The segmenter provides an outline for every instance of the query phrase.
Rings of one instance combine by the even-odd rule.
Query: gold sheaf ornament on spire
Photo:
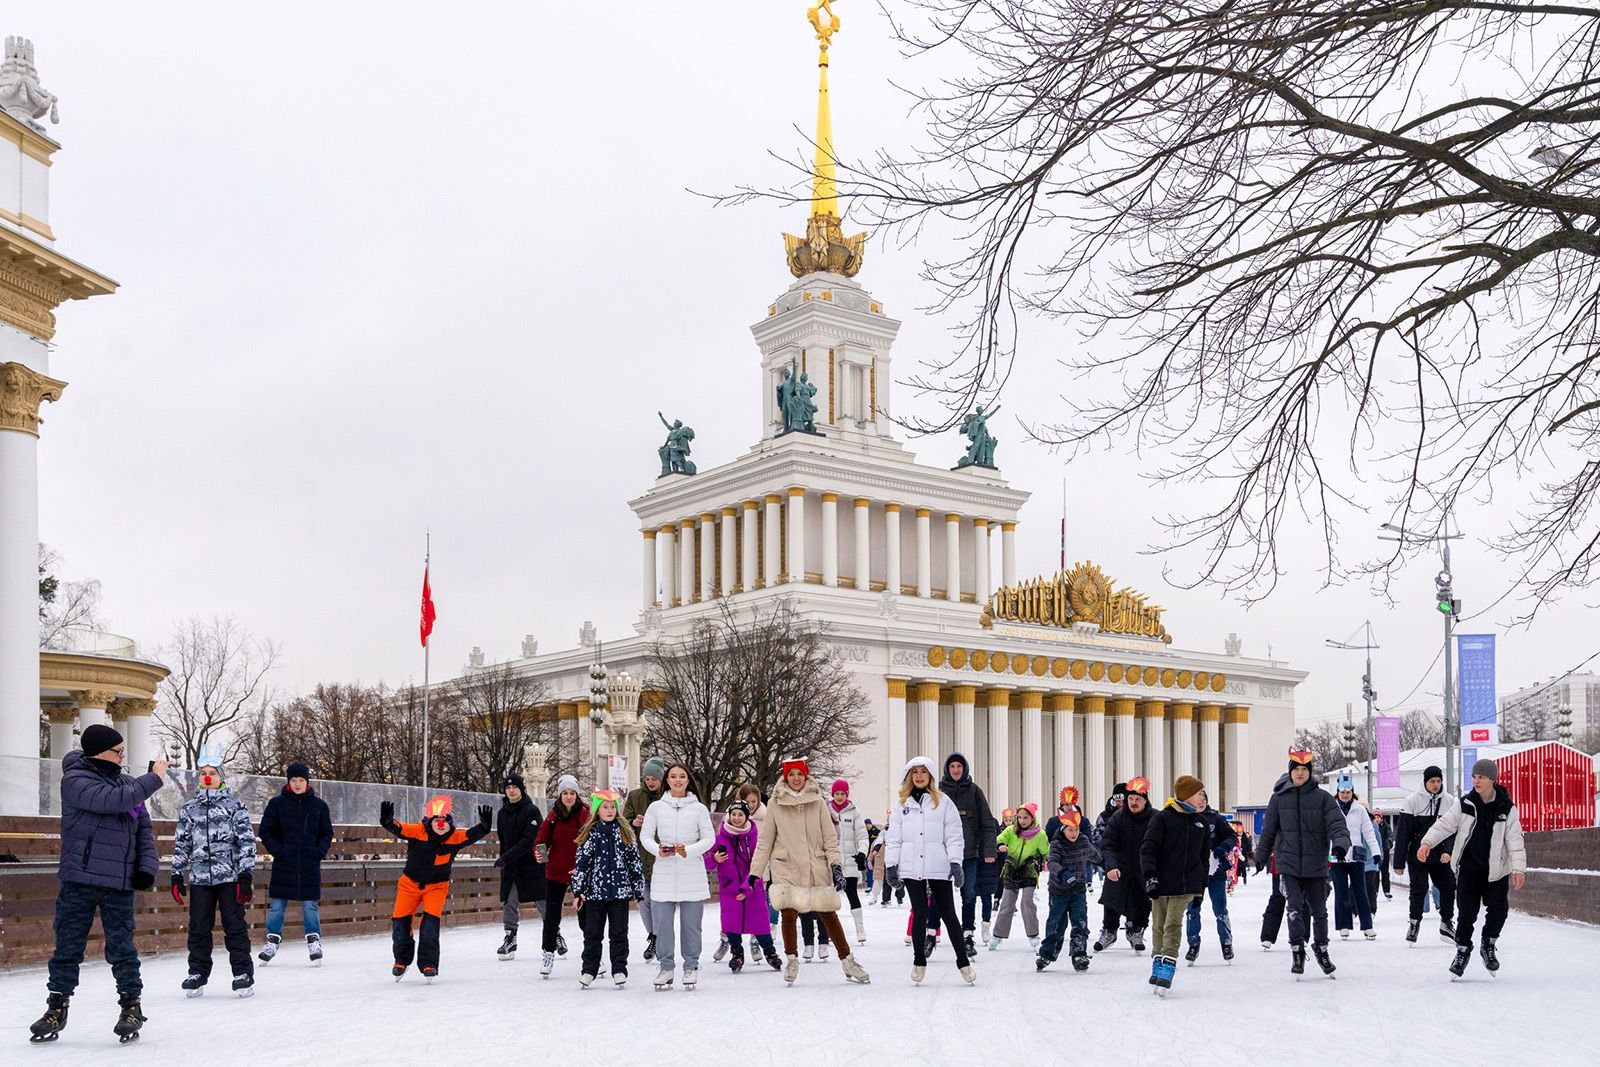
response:
[[[795,277],[825,271],[851,277],[860,271],[867,233],[846,237],[842,230],[835,177],[836,158],[833,146],[828,84],[829,50],[831,37],[840,27],[840,20],[831,10],[832,0],[821,0],[806,13],[819,43],[819,88],[811,203],[812,209],[804,237],[784,234],[789,269]]]

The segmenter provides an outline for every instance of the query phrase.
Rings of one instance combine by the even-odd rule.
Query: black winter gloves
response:
[[[950,862],[950,880],[955,888],[960,889],[964,883],[964,871],[961,863],[955,862]]]
[[[889,885],[893,889],[900,889],[901,883],[898,864],[886,868],[885,875]]]
[[[864,853],[858,852],[853,858],[856,865],[859,871],[865,872],[867,868],[867,859]]]
[[[842,868],[838,863],[831,865],[831,871],[834,888],[838,892],[843,892],[845,888],[845,880],[843,875]]]
[[[1153,877],[1145,878],[1144,887],[1147,896],[1154,898],[1158,895],[1159,885],[1158,879]]]
[[[485,831],[491,830],[493,823],[493,812],[490,806],[484,805],[478,808],[479,823]]]
[[[1347,854],[1347,849],[1343,846],[1334,846],[1332,852],[1334,857],[1337,862],[1344,862]]]
[[[245,870],[240,873],[237,879],[235,893],[236,901],[243,904],[250,904],[253,900],[253,876],[251,871]]]
[[[394,804],[390,801],[384,800],[380,805],[380,825],[386,825],[393,821],[394,813]]]
[[[178,904],[183,905],[185,902],[185,895],[187,888],[186,882],[184,876],[180,873],[175,873],[171,876],[170,889],[171,895]]]
[[[137,891],[146,891],[152,889],[155,884],[155,876],[147,872],[140,870],[133,873],[132,878],[132,888]]]

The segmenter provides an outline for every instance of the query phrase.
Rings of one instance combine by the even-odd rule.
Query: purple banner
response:
[[[1380,788],[1397,788],[1401,787],[1400,766],[1400,731],[1401,719],[1397,717],[1378,717],[1374,723],[1376,758],[1376,785]]]

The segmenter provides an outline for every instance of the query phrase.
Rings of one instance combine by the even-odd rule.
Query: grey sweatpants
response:
[[[513,883],[509,889],[507,897],[503,905],[503,924],[505,929],[514,932],[519,928],[519,916],[520,900],[517,886]],[[535,901],[542,920],[546,910],[545,899],[541,896]]]
[[[677,941],[681,940],[684,971],[697,970],[702,943],[703,901],[653,901],[650,906],[657,939],[657,960],[662,970],[673,970],[676,960]],[[673,929],[675,916],[677,920],[677,930]]]
[[[998,912],[995,918],[992,932],[994,937],[1003,939],[1009,936],[1014,915],[1019,905],[1019,896],[1026,937],[1035,938],[1039,936],[1039,923],[1035,898],[1035,887],[1027,886],[1020,889],[1008,887],[1004,890]]]

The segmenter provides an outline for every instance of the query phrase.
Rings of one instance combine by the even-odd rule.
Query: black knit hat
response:
[[[1437,765],[1430,765],[1423,771],[1423,779],[1424,783],[1430,780],[1437,778],[1442,780],[1444,776],[1442,771]]]
[[[506,777],[502,784],[502,790],[507,786],[514,786],[524,793],[527,792],[524,780],[521,775],[515,772],[510,772]]]
[[[736,801],[729,806],[728,811],[730,814],[736,810],[742,812],[748,820],[750,813],[750,808],[748,804],[742,801]]]
[[[112,727],[96,723],[83,730],[80,743],[85,756],[95,757],[123,743],[124,738]]]
[[[285,778],[290,779],[298,777],[309,781],[311,775],[308,765],[303,762],[296,761],[287,765],[285,772]]]

